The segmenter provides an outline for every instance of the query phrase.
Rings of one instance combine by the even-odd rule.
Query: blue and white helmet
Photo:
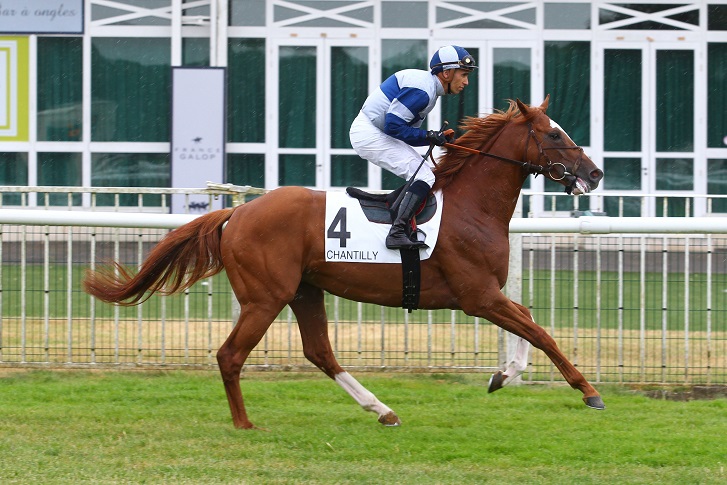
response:
[[[436,51],[431,60],[429,66],[433,75],[448,69],[464,69],[472,71],[477,68],[475,60],[464,48],[453,45],[442,47]]]

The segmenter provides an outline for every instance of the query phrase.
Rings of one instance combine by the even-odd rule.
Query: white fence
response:
[[[727,235],[727,218],[616,218],[587,216],[578,218],[513,219],[511,226],[513,236],[513,263],[507,294],[530,308],[538,322],[554,336],[570,359],[594,382],[687,383],[727,383]],[[114,206],[113,211],[0,209],[2,274],[0,280],[0,366],[214,366],[216,350],[233,326],[232,296],[224,275],[199,283],[181,296],[155,297],[139,307],[123,308],[99,303],[82,292],[79,285],[85,269],[114,258],[134,267],[167,231],[195,216],[129,212]],[[412,312],[351,302],[330,296],[327,300],[332,342],[341,364],[348,367],[445,371],[489,371],[504,362],[507,348],[505,334],[488,322],[449,310]],[[248,360],[251,367],[311,368],[303,357],[297,327],[291,312],[286,308]],[[542,353],[534,349],[525,379],[540,380],[561,379]]]

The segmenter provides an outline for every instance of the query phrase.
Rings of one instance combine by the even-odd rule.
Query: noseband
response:
[[[451,143],[445,143],[445,147],[467,151],[467,152],[496,159],[505,162],[517,165],[521,167],[523,171],[531,175],[548,175],[553,181],[560,181],[564,179],[569,175],[574,177],[582,161],[583,148],[579,146],[559,147],[547,147],[538,139],[536,134],[532,127],[532,123],[528,123],[528,135],[523,156],[523,161],[518,161],[483,151]],[[566,149],[575,149],[580,150],[580,154],[574,165],[571,173],[562,162],[552,162],[546,153],[546,150],[563,150]],[[533,140],[538,150],[538,161],[544,159],[546,164],[533,163],[527,160],[527,155],[531,138]],[[575,183],[575,179],[573,184],[565,190],[569,192]]]

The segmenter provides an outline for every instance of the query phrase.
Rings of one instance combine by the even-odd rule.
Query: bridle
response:
[[[577,180],[577,176],[575,175],[582,161],[582,156],[584,152],[583,148],[579,146],[557,147],[552,147],[544,146],[541,140],[540,141],[532,127],[532,123],[528,123],[528,135],[522,162],[483,151],[451,143],[445,143],[443,146],[450,149],[456,149],[466,151],[470,153],[492,158],[505,162],[520,166],[525,173],[532,175],[546,175],[554,181],[560,181],[565,179],[569,175],[574,177],[574,181],[570,186],[566,187],[566,192],[570,193]],[[576,149],[581,152],[573,167],[572,172],[569,172],[565,165],[560,162],[554,162],[546,155],[546,150],[565,150],[568,149]],[[538,148],[538,162],[542,159],[546,160],[546,164],[533,163],[527,159],[527,155],[531,138]]]

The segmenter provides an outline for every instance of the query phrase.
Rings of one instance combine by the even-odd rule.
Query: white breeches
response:
[[[350,131],[350,140],[353,148],[359,156],[380,167],[391,172],[405,180],[409,180],[422,162],[422,156],[413,147],[402,141],[389,136],[374,126],[361,111],[352,124]],[[430,160],[426,160],[417,173],[415,179],[425,181],[431,188],[436,178],[432,172]]]

